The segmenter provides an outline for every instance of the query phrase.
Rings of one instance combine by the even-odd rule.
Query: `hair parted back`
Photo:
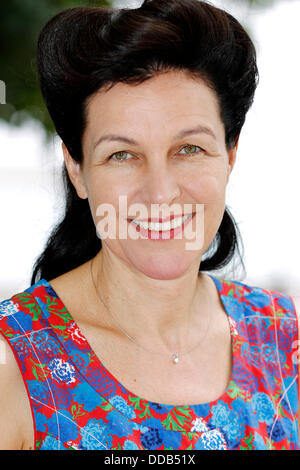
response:
[[[195,78],[201,78],[216,94],[220,108],[220,115],[224,125],[227,150],[234,147],[238,139],[248,111],[252,104],[258,81],[255,46],[242,25],[229,13],[206,2],[197,0],[145,0],[138,9],[120,9],[95,6],[80,7],[68,9],[54,16],[43,28],[39,37],[37,51],[37,62],[41,91],[57,132],[74,160],[79,163],[83,162],[82,137],[86,126],[88,98],[105,86],[111,87],[117,82],[139,84],[160,72],[171,70],[187,71]],[[80,199],[63,165],[63,179],[65,191],[65,211],[62,219],[53,229],[42,253],[35,262],[32,274],[31,285],[43,278],[49,280],[79,266],[95,256],[102,247],[91,213],[88,200]],[[199,270],[204,271],[218,270],[226,266],[239,251],[239,230],[227,206],[223,218],[215,238],[200,265]]]

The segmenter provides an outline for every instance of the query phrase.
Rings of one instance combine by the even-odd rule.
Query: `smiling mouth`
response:
[[[161,223],[169,222],[175,219],[177,219],[176,220],[184,217],[186,215],[180,214],[182,215],[178,215],[172,214],[171,216],[164,218],[156,218],[156,217],[145,219],[135,219],[133,218],[129,220],[131,220],[140,223],[140,222],[153,223],[158,223],[163,224]],[[189,215],[193,215],[193,213],[191,214],[187,214]]]
[[[157,219],[148,219],[148,221],[144,220],[137,220],[135,219],[131,220],[132,223],[145,230],[158,232],[163,231],[167,231],[178,228],[184,224],[188,220],[192,218],[193,214],[187,214],[189,215],[175,217],[171,217],[163,222],[158,222]]]
[[[158,222],[152,222],[140,221],[133,219],[127,219],[129,223],[133,225],[137,231],[147,238],[154,239],[164,239],[164,240],[173,238],[178,234],[179,234],[195,215],[195,213],[192,213],[185,216],[181,216],[174,218],[169,218],[169,221],[160,223]],[[152,218],[147,220],[153,220]]]

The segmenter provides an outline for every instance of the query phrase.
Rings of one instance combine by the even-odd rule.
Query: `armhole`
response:
[[[2,338],[4,338],[5,342],[9,347],[13,354],[19,369],[27,394],[27,396],[30,406],[32,418],[32,422],[34,431],[34,449],[32,450],[37,450],[37,437],[36,422],[33,408],[32,403],[30,397],[30,393],[28,388],[27,383],[22,372],[22,369],[20,360],[13,347],[8,339],[3,333],[0,328],[0,334]]]

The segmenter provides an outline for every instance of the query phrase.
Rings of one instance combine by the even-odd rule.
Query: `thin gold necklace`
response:
[[[115,323],[122,333],[125,335],[134,343],[139,347],[152,354],[164,355],[164,354],[154,351],[148,349],[140,344],[132,337],[121,327],[112,313],[108,308],[101,297],[97,289],[96,285],[94,281],[92,267],[93,259],[90,264],[90,269],[92,282],[94,286],[97,296],[109,314],[113,319]],[[181,357],[191,352],[202,344],[207,335],[211,320],[211,314],[210,312],[205,333],[200,342],[195,346],[189,350],[184,353],[180,353],[180,358]],[[176,364],[179,362],[179,353],[176,352],[171,355],[173,363]],[[210,303],[211,306],[211,300]]]

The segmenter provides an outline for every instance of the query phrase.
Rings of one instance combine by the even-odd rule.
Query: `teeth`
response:
[[[157,231],[165,231],[169,230],[174,229],[182,225],[191,215],[192,214],[189,214],[183,217],[179,217],[169,222],[159,223],[154,223],[140,222],[136,220],[133,220],[133,224],[134,223],[142,228],[146,230]]]

